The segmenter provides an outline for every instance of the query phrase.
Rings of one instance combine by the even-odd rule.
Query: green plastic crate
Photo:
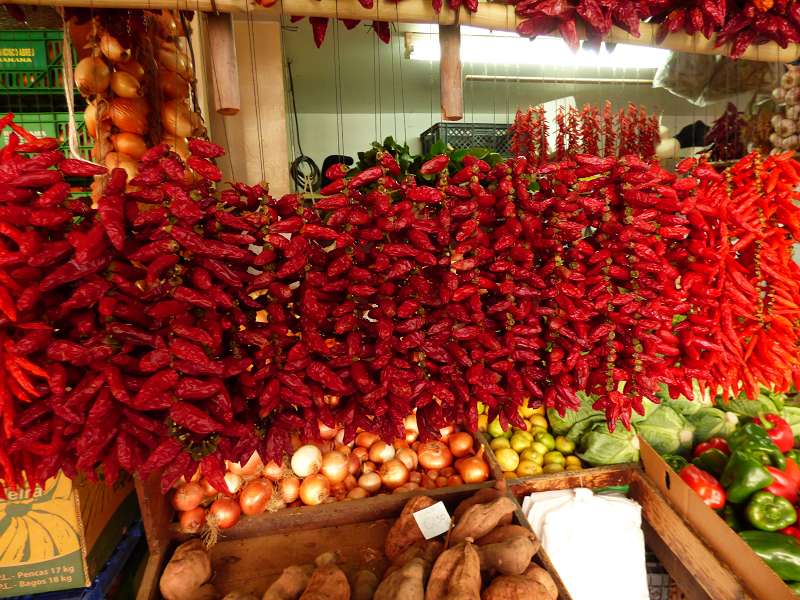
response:
[[[14,121],[37,137],[55,137],[61,141],[64,152],[68,152],[68,133],[69,113],[21,113],[15,114]],[[85,158],[89,159],[94,142],[86,130],[82,113],[75,113],[75,120],[78,139],[79,152]],[[0,132],[0,146],[6,146],[12,130],[7,127]]]
[[[63,46],[63,32],[48,30],[1,30],[0,35],[0,93],[33,94],[64,93],[62,64]],[[73,48],[73,61],[78,57]]]

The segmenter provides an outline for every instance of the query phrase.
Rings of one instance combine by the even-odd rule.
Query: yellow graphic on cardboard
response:
[[[71,481],[60,472],[55,479],[48,480],[43,494],[0,502],[0,567],[47,561],[72,553],[80,549],[80,541]]]

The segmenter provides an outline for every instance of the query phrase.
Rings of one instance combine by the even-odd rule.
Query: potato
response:
[[[552,600],[557,600],[558,596],[558,587],[550,574],[545,569],[534,563],[531,564],[522,575],[534,580],[546,589]]]
[[[279,578],[267,589],[261,600],[297,600],[306,588],[310,578],[314,570],[314,566],[310,565],[292,565],[283,570]]]
[[[394,523],[387,536],[385,544],[385,554],[389,560],[393,561],[407,549],[417,543],[424,542],[425,539],[413,516],[414,512],[428,507],[436,503],[432,498],[425,496],[419,496],[409,500],[404,507],[399,517]]]
[[[372,600],[375,592],[379,584],[379,579],[372,571],[366,570],[361,570],[356,573],[353,578],[351,600]]]
[[[422,558],[417,557],[410,560],[402,567],[393,571],[380,583],[374,595],[373,600],[425,600],[425,589],[424,580],[429,567]]]
[[[257,600],[257,598],[251,594],[238,592],[232,592],[224,596],[223,600]]]
[[[511,575],[509,576],[502,576],[494,579],[481,597],[482,600],[552,600],[545,588],[535,581],[526,577],[518,575]]]
[[[166,566],[159,582],[160,591],[165,600],[196,600],[200,597],[209,598],[217,596],[212,587],[203,585],[211,578],[211,563],[207,552],[201,540],[193,539],[179,546]]]
[[[318,567],[314,572],[308,582],[308,585],[299,600],[350,600],[350,587],[346,576],[340,568],[332,564]]]
[[[523,535],[496,543],[478,547],[478,551],[482,571],[497,571],[504,575],[521,575],[530,564],[532,557],[538,548],[527,536]]]
[[[488,534],[505,518],[513,515],[516,505],[511,499],[506,496],[502,496],[488,503],[474,505],[467,509],[451,531],[449,539],[449,544],[457,544],[469,538],[476,540]]]

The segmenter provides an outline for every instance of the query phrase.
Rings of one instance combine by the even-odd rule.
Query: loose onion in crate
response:
[[[270,482],[262,480],[254,480],[249,482],[243,487],[239,496],[239,501],[243,514],[250,516],[260,514],[265,511],[273,493],[273,488]]]

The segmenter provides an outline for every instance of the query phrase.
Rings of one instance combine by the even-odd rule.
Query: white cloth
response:
[[[590,489],[580,488],[568,490],[532,494],[523,500],[523,510],[536,534],[573,600],[595,600],[599,598],[613,598],[617,600],[649,600],[645,559],[644,537],[641,528],[641,508],[636,502],[618,495],[594,495]]]

